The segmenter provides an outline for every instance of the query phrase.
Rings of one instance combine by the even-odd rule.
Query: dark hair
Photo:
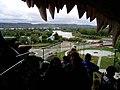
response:
[[[68,56],[63,56],[63,59],[64,63],[68,63],[69,61],[69,60]]]
[[[107,73],[110,74],[111,73],[115,73],[116,72],[116,68],[113,66],[108,66],[106,69]]]
[[[71,61],[70,57],[74,57],[74,63],[82,62],[83,60],[80,56],[78,52],[75,51],[71,52],[71,53],[69,57],[69,58]]]
[[[72,48],[71,51],[77,51],[76,48]]]
[[[60,58],[56,57],[58,56],[54,56],[51,58],[50,65],[51,67],[58,66],[58,67],[61,66],[61,62]]]
[[[85,60],[88,61],[92,60],[91,59],[91,54],[87,53],[85,56]]]

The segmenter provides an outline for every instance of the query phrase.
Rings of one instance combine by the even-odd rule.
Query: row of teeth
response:
[[[90,21],[90,22],[94,20],[96,17],[97,27],[97,32],[101,30],[102,29],[106,29],[104,28],[108,27],[108,32],[109,34],[112,30],[112,42],[113,46],[115,46],[117,39],[120,34],[119,28],[120,30],[120,24],[116,21],[109,18],[108,18],[101,13],[99,12],[94,8],[89,5],[84,4],[80,3],[75,4],[75,1],[73,0],[21,0],[25,2],[26,2],[29,8],[32,7],[34,7],[35,4],[39,10],[41,16],[43,20],[47,21],[47,12],[46,10],[48,9],[50,13],[52,18],[54,19],[55,9],[56,7],[57,11],[58,14],[61,9],[62,11],[63,6],[66,5],[67,13],[68,13],[72,10],[75,5],[77,6],[77,9],[79,18],[81,18],[86,11],[86,16],[87,20],[89,17]]]

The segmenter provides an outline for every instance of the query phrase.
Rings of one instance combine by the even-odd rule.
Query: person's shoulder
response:
[[[95,63],[91,62],[88,64],[92,67],[97,68],[99,69],[99,65],[98,67]]]
[[[87,64],[87,62],[86,61],[82,61],[82,64]]]

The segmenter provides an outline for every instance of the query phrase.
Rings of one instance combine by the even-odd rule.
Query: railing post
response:
[[[45,47],[41,48],[43,49],[43,61],[44,59],[44,51]]]
[[[118,49],[114,49],[114,65],[115,67],[116,57],[116,53]]]

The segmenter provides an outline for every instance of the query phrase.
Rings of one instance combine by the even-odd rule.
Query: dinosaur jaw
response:
[[[120,23],[114,19],[109,17],[110,16],[106,16],[106,13],[100,12],[100,9],[98,12],[98,8],[97,10],[94,5],[90,4],[87,3],[82,1],[82,0],[81,1],[77,1],[77,3],[73,0],[21,0],[25,2],[26,2],[29,8],[32,7],[34,7],[35,4],[38,8],[41,16],[43,20],[47,21],[47,14],[46,10],[48,9],[50,13],[52,18],[54,19],[55,11],[55,7],[57,10],[57,12],[58,14],[61,9],[62,11],[63,6],[66,5],[67,13],[68,13],[72,10],[75,5],[77,6],[77,8],[79,19],[81,19],[81,18],[86,11],[86,16],[87,20],[89,17],[90,21],[90,22],[94,20],[96,17],[97,26],[96,31],[97,29],[97,32],[107,27],[108,27],[108,32],[109,34],[112,30],[113,42],[112,40],[113,46],[115,46],[117,39],[120,34]],[[90,1],[89,3],[91,3]]]

